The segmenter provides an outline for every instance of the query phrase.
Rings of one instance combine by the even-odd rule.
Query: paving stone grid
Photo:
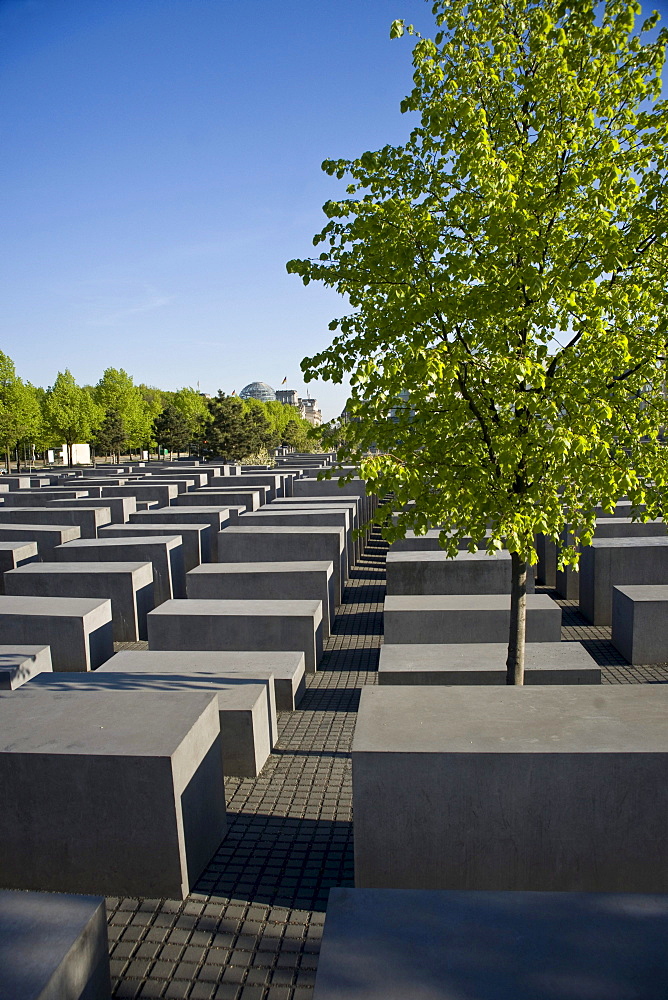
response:
[[[353,571],[319,672],[308,677],[308,689],[297,711],[279,715],[279,744],[257,779],[227,779],[228,834],[187,900],[107,899],[114,997],[208,1000],[311,1000],[329,887],[353,884],[350,750],[361,686],[377,683],[377,665],[382,636],[386,544],[375,531],[360,562]],[[560,601],[554,591],[538,588],[556,599],[564,609],[562,640],[581,641],[602,668],[604,683],[668,683],[668,664],[631,668],[610,643],[610,629],[590,627],[573,601]],[[147,648],[145,643],[119,644],[116,648]]]

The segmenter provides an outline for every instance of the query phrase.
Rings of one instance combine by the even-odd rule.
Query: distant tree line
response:
[[[43,389],[23,380],[17,375],[14,362],[0,350],[0,443],[8,472],[13,458],[19,468],[34,456],[65,445],[68,465],[72,463],[72,448],[75,443],[90,443],[97,457],[105,456],[119,462],[121,456],[146,451],[172,455],[193,454],[205,458],[222,457],[231,461],[265,463],[273,449],[279,446],[290,446],[300,450],[316,450],[318,446],[310,426],[292,407],[276,402],[265,403],[252,399],[244,400],[219,392],[216,398],[208,399],[188,386],[173,392],[136,383],[124,369],[107,368],[96,385],[78,385],[69,369],[59,372],[52,386]]]

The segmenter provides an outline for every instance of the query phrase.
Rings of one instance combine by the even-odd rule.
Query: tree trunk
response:
[[[6,449],[5,462],[6,460],[6,471],[9,475],[11,470],[10,465],[10,451],[8,446]]]
[[[526,636],[526,594],[527,564],[517,553],[511,552],[511,598],[509,640],[508,647],[506,685],[524,685],[525,646]]]

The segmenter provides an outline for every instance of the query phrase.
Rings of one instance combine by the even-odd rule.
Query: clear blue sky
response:
[[[343,192],[344,185],[321,174],[320,163],[327,157],[350,156],[404,139],[411,123],[399,111],[399,101],[411,88],[410,40],[389,41],[389,24],[399,16],[431,31],[430,3],[423,0],[0,0],[0,295],[0,348],[13,358],[21,376],[45,387],[67,366],[80,382],[96,382],[106,366],[123,367],[139,381],[170,389],[199,383],[203,392],[238,391],[253,379],[303,390],[298,362],[329,344],[328,320],[348,310],[339,296],[285,273],[286,260],[311,253],[311,237],[323,226],[322,202]],[[345,405],[345,388],[322,383],[309,386],[330,418]]]
[[[0,215],[2,219],[0,348],[14,359],[20,376],[45,387],[67,366],[81,383],[96,382],[106,366],[123,367],[138,381],[169,388],[199,384],[203,392],[238,391],[253,379],[304,390],[298,362],[329,343],[328,320],[347,311],[344,299],[286,274],[285,261],[311,253],[311,237],[324,223],[320,205],[344,187],[319,171],[324,157],[351,156],[405,137],[410,124],[397,105],[411,87],[410,42],[389,40],[389,24],[397,16],[431,27],[430,4],[419,0],[0,0]],[[309,386],[329,418],[341,412],[346,389],[320,383]]]

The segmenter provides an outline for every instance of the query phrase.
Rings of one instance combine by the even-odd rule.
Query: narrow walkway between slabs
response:
[[[170,998],[182,1000],[311,1000],[328,892],[332,886],[353,885],[351,757],[350,753],[361,686],[376,683],[385,591],[385,558],[387,546],[376,530],[352,574],[318,673],[307,677],[307,689],[297,711],[279,715],[279,742],[257,779],[226,779],[229,832],[192,893],[185,901],[108,899],[113,996],[125,998]]]

